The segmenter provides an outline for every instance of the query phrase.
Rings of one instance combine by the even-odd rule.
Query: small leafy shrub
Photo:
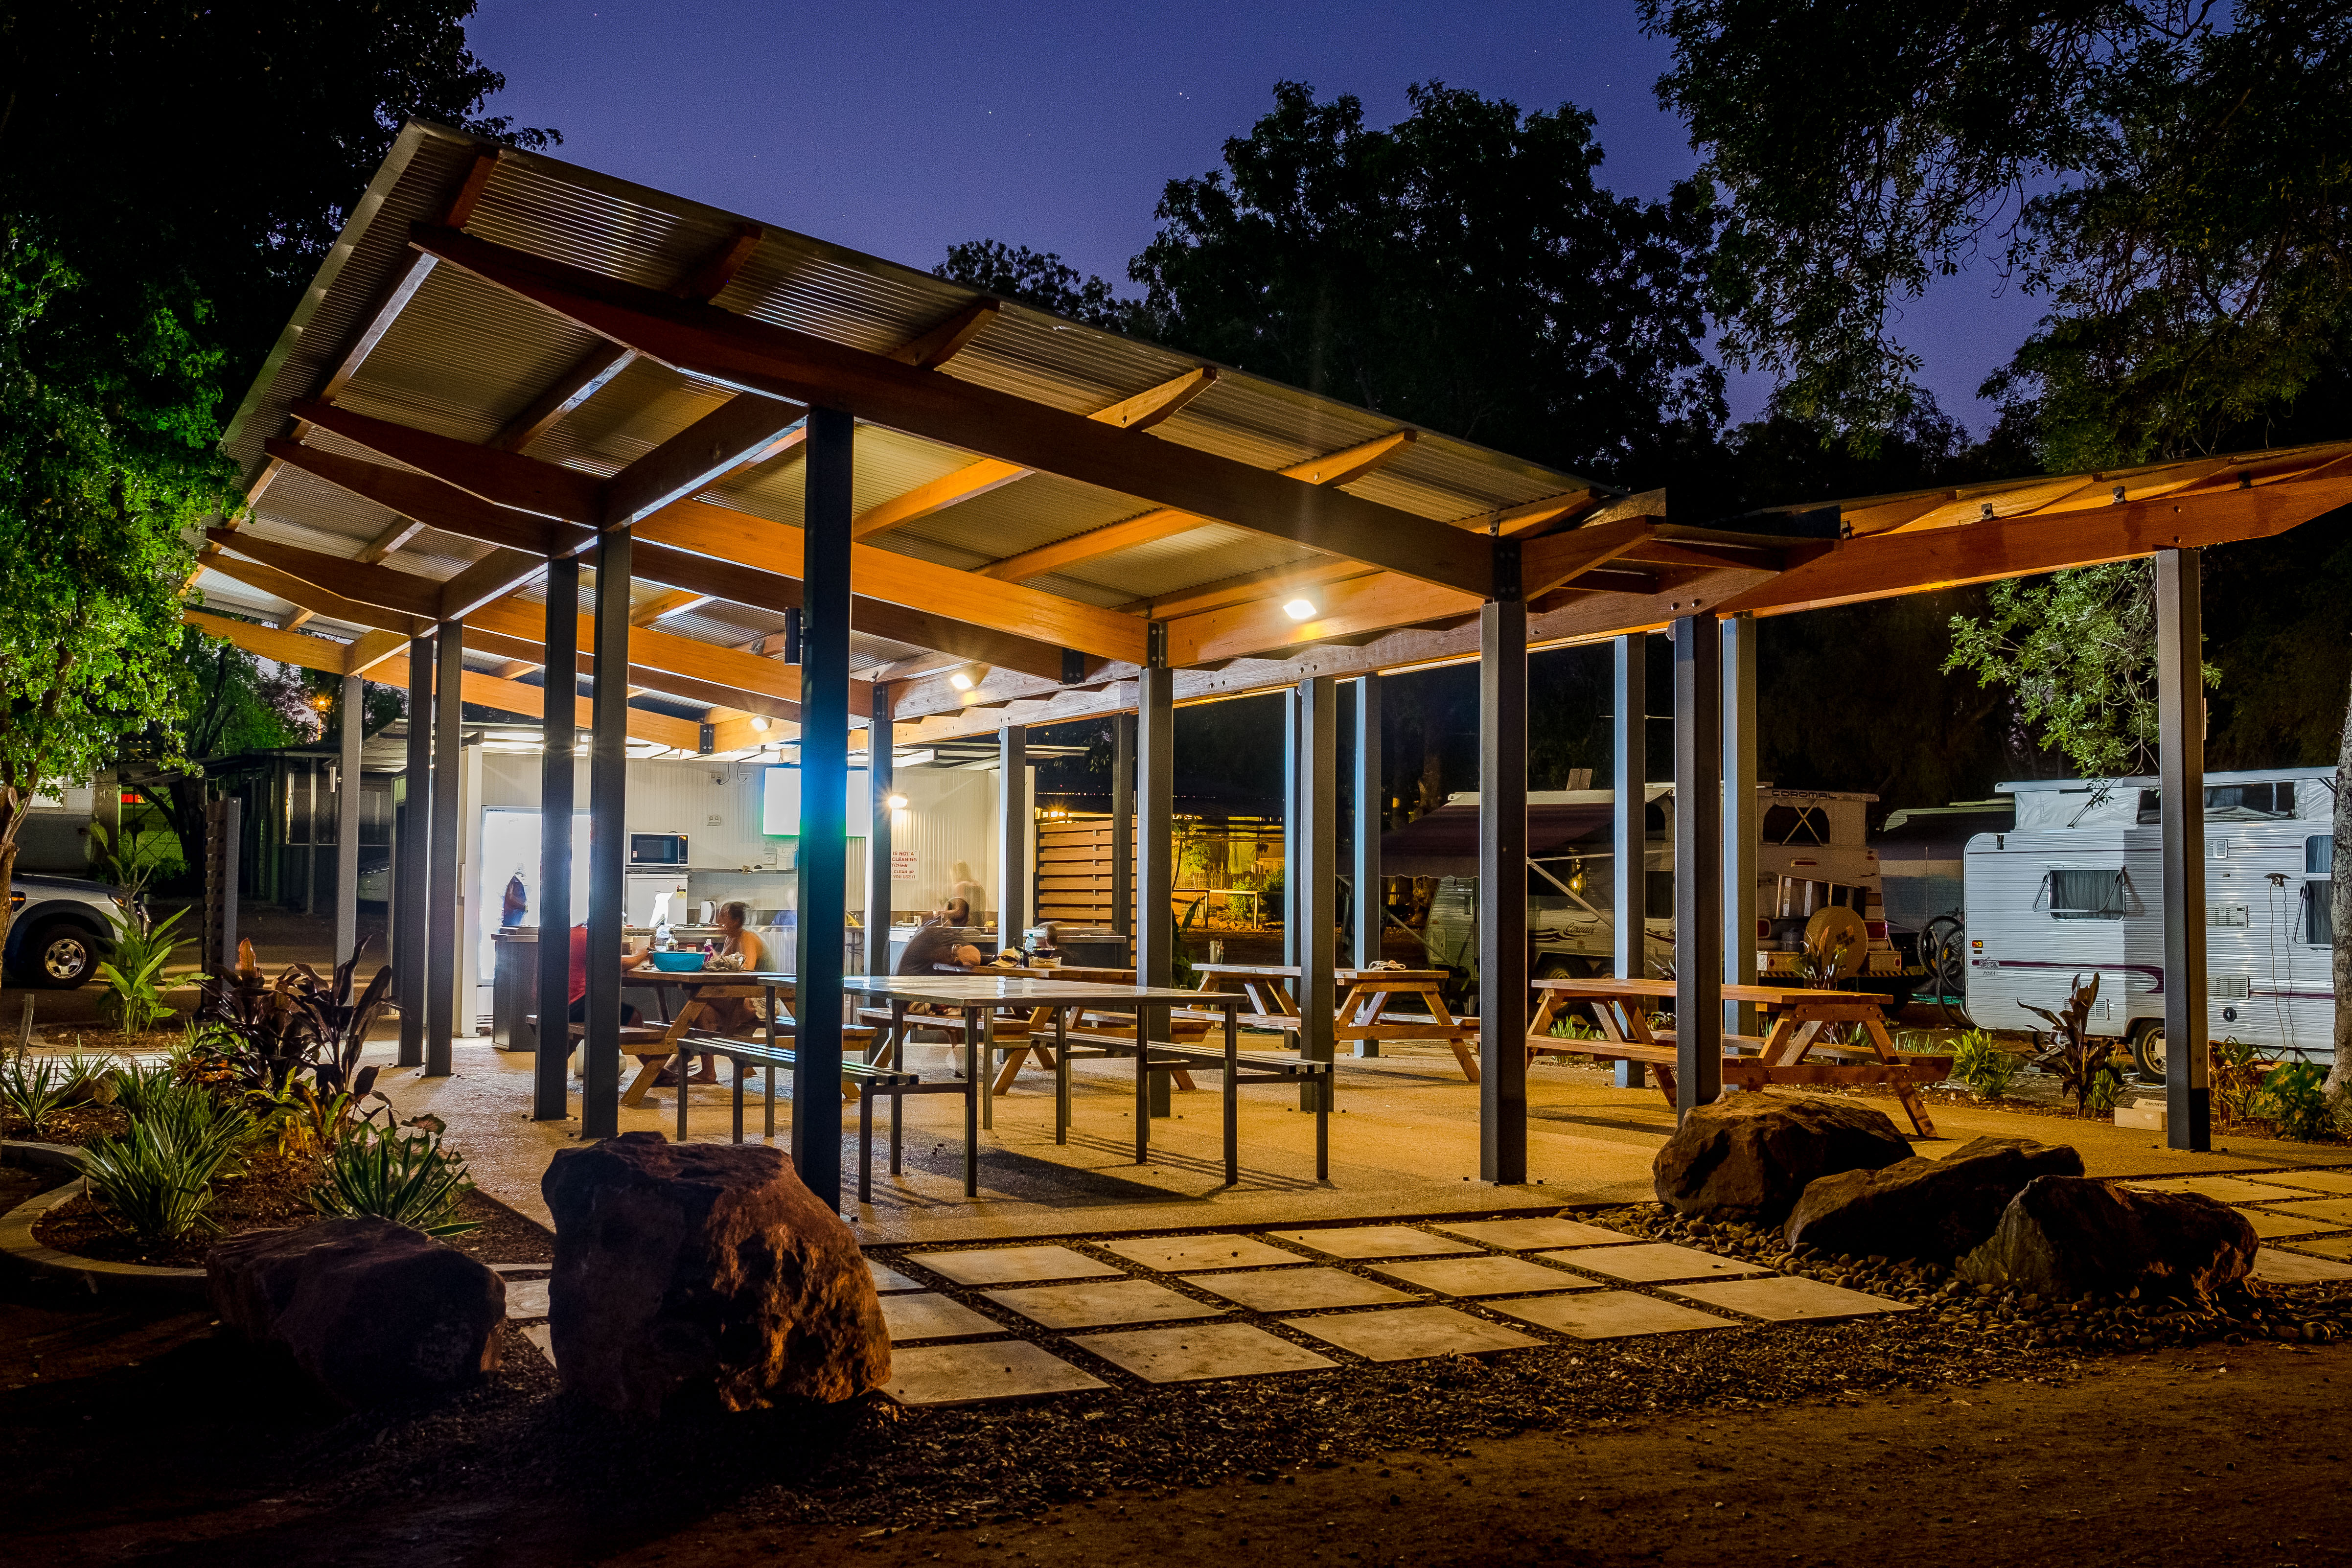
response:
[[[2212,1104],[2221,1113],[2223,1127],[2234,1126],[2255,1115],[2268,1063],[2256,1047],[2230,1036],[2210,1046],[2210,1086]]]
[[[457,1218],[461,1200],[474,1189],[461,1154],[443,1143],[441,1127],[430,1119],[419,1119],[428,1124],[380,1129],[362,1121],[353,1135],[328,1149],[323,1179],[310,1193],[310,1202],[320,1213],[338,1217],[377,1217],[399,1223],[437,1238],[459,1235],[479,1228],[478,1223]]]
[[[1983,1099],[1995,1100],[2006,1095],[2025,1064],[2022,1057],[2001,1047],[1987,1030],[1972,1028],[1958,1037],[1954,1043],[1952,1077],[1969,1087]]]
[[[2112,1112],[2118,1102],[2123,1088],[2123,1079],[2120,1072],[2111,1064],[2102,1066],[2093,1077],[2088,1094],[2083,1098],[2083,1108],[2091,1113],[2104,1114]]]
[[[97,973],[108,989],[104,1005],[124,1033],[138,1035],[173,1012],[161,999],[162,973],[187,940],[175,935],[173,931],[187,910],[176,910],[160,921],[151,920],[142,900],[134,900],[108,917],[113,928],[110,959],[99,964]]]
[[[173,1063],[169,1058],[144,1065],[134,1059],[127,1059],[115,1066],[108,1075],[114,1102],[134,1120],[148,1111],[158,1097],[180,1082]]]
[[[243,1100],[262,1131],[274,1135],[278,1152],[291,1159],[320,1154],[361,1134],[368,1115],[361,1110],[362,1099],[346,1090],[321,1096],[307,1082],[294,1079],[275,1093],[262,1089],[248,1090]],[[379,1091],[368,1096],[380,1103],[379,1109],[388,1115],[392,1102]]]
[[[1550,1026],[1549,1034],[1556,1037],[1581,1040],[1603,1038],[1601,1031],[1581,1015],[1571,1014],[1559,1018]]]
[[[363,1098],[372,1087],[378,1068],[359,1063],[370,1026],[390,998],[394,974],[388,966],[380,970],[365,991],[354,999],[352,989],[354,972],[369,944],[365,939],[324,981],[307,964],[291,965],[273,983],[264,979],[250,942],[241,942],[236,968],[216,970],[199,979],[199,1021],[208,1031],[194,1049],[208,1080],[215,1074],[242,1087],[278,1094],[297,1077],[306,1077],[316,1093],[328,1098],[346,1090]]]
[[[68,1084],[64,1069],[54,1058],[16,1057],[0,1064],[0,1103],[25,1123],[27,1136],[35,1141],[43,1138],[49,1116],[60,1107]]]
[[[2297,1141],[2320,1141],[2333,1136],[2337,1130],[2338,1108],[2329,1100],[2325,1089],[2326,1071],[2309,1061],[2295,1061],[2278,1067],[2269,1073],[2260,1091],[2260,1101],[2268,1110],[2282,1136]]]
[[[152,1097],[144,1112],[133,1118],[127,1135],[93,1143],[85,1152],[85,1173],[90,1193],[120,1227],[147,1242],[168,1242],[200,1226],[213,1230],[207,1213],[213,1200],[212,1180],[228,1165],[253,1132],[251,1119],[238,1107],[224,1102],[201,1087],[175,1084]]]

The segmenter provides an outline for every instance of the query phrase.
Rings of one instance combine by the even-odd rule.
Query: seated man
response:
[[[570,932],[568,1004],[567,1016],[571,1023],[585,1023],[586,1012],[588,928],[583,922],[572,927]],[[624,978],[645,963],[650,949],[649,944],[636,948],[624,948],[618,968]],[[633,1026],[642,1022],[639,1010],[625,1004],[623,1010],[624,1024]]]
[[[955,936],[970,915],[962,900],[951,898],[943,910],[924,920],[910,937],[894,972],[899,975],[968,973],[982,960],[978,946],[956,941]]]

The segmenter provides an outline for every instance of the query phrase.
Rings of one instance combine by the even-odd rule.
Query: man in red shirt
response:
[[[573,1023],[585,1023],[586,1011],[588,927],[583,922],[571,928],[569,953],[568,1018]],[[619,968],[625,979],[629,971],[644,964],[650,944],[646,947],[625,948],[621,955]],[[635,1025],[641,1021],[640,1010],[625,1005],[623,1012],[625,1024]]]

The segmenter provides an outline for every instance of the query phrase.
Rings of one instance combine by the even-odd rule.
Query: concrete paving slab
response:
[[[1665,1293],[1776,1322],[1829,1320],[1913,1310],[1908,1304],[1801,1277],[1774,1277],[1765,1279],[1720,1280],[1664,1288]]]
[[[1280,1230],[1270,1232],[1275,1237],[1301,1244],[1327,1256],[1350,1259],[1368,1259],[1456,1255],[1475,1251],[1471,1245],[1407,1226],[1371,1226],[1328,1229]]]
[[[2320,1193],[2352,1195],[2352,1171],[2320,1171],[2266,1173],[2263,1180],[2282,1185]]]
[[[1108,1385],[1032,1342],[1011,1340],[982,1344],[952,1344],[894,1350],[889,1394],[902,1404],[913,1405],[971,1404],[1103,1388]]]
[[[2250,1222],[2258,1239],[2269,1240],[2308,1236],[2340,1230],[2347,1227],[2315,1218],[2275,1213],[2263,1209],[2242,1208],[2237,1211]]]
[[[1151,1383],[1198,1381],[1329,1369],[1337,1363],[1248,1324],[1226,1323],[1170,1329],[1132,1331],[1072,1336],[1069,1342]]]
[[[526,1280],[508,1279],[505,1286],[506,1315],[509,1320],[532,1320],[547,1318],[550,1314],[550,1280],[541,1279]]]
[[[2299,1198],[2266,1204],[2265,1208],[2270,1212],[2296,1218],[2323,1223],[2326,1229],[2352,1229],[2352,1198],[2340,1197]]]
[[[1693,1248],[1661,1242],[1607,1247],[1585,1247],[1538,1254],[1544,1258],[1633,1284],[1769,1274],[1771,1270]]]
[[[556,1366],[556,1361],[551,1346],[551,1327],[544,1322],[525,1326],[521,1331],[526,1340],[538,1349],[551,1367]]]
[[[1375,1362],[1398,1362],[1525,1348],[1543,1342],[1448,1307],[1425,1306],[1286,1320],[1286,1325]]]
[[[1636,1292],[1611,1291],[1524,1299],[1495,1303],[1491,1309],[1579,1339],[1601,1340],[1738,1327],[1736,1321]]]
[[[1475,1297],[1596,1288],[1582,1277],[1522,1258],[1487,1255],[1468,1258],[1409,1260],[1370,1266],[1375,1272],[1428,1290],[1458,1297]]]
[[[1102,1247],[1150,1269],[1171,1273],[1210,1269],[1290,1264],[1300,1261],[1299,1255],[1243,1235],[1205,1235],[1133,1238],[1101,1243]]]
[[[1412,1296],[1344,1270],[1324,1267],[1192,1277],[1187,1282],[1260,1312],[1305,1311],[1413,1301]]]
[[[1004,1332],[1003,1325],[943,1295],[932,1292],[885,1296],[879,1300],[886,1326],[894,1344],[909,1341],[974,1338]]]
[[[1069,1285],[983,1290],[983,1296],[1047,1328],[1064,1330],[1214,1317],[1228,1310],[1193,1300],[1150,1280],[1120,1279]]]
[[[911,1262],[961,1285],[983,1286],[1118,1276],[1122,1272],[1113,1266],[1061,1246],[1038,1246],[907,1254],[901,1261]]]
[[[494,1263],[485,1265],[493,1271],[505,1275],[520,1273],[546,1273],[551,1271],[552,1265],[549,1263]]]
[[[1437,1224],[1433,1228],[1452,1236],[1460,1237],[1503,1250],[1517,1251],[1548,1247],[1629,1244],[1639,1238],[1603,1227],[1561,1218],[1533,1217],[1509,1220]]]
[[[2294,1238],[2292,1244],[2295,1251],[2326,1257],[2352,1259],[2352,1237],[2339,1235]]]
[[[2231,1204],[2254,1203],[2298,1196],[2294,1191],[2265,1181],[2255,1181],[2231,1174],[2129,1182],[2122,1184],[2137,1190],[2196,1194]]]
[[[867,1264],[877,1292],[885,1293],[919,1290],[925,1289],[920,1282],[886,1265],[868,1259]]]
[[[2252,1278],[2271,1284],[2292,1285],[2324,1283],[2352,1279],[2352,1265],[2266,1247],[2259,1248],[2252,1273]]]

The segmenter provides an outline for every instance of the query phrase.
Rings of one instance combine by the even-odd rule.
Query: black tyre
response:
[[[2145,1083],[2162,1084],[2165,1080],[2166,1037],[2162,1024],[2150,1022],[2135,1032],[2130,1040],[2130,1050],[2137,1073]]]
[[[87,982],[93,975],[100,956],[97,942],[85,928],[69,921],[50,921],[28,932],[19,951],[18,967],[26,984],[43,989],[74,989]]]

